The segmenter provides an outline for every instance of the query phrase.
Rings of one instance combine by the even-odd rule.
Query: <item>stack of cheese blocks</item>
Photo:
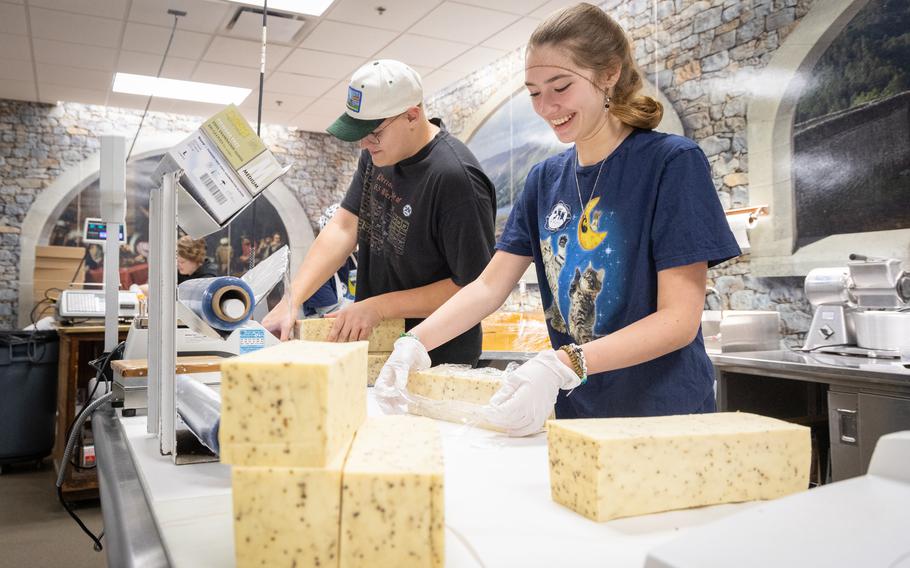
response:
[[[403,319],[384,320],[374,328],[367,341],[369,345],[367,377],[367,386],[373,386],[380,371],[394,348],[394,343],[405,331]],[[297,321],[297,337],[302,340],[315,341],[326,341],[334,323],[335,318],[310,318]]]
[[[428,419],[403,416],[366,418],[367,342],[331,343],[292,341],[227,360],[222,365],[221,461],[232,465],[234,535],[237,566],[351,567],[396,566],[436,567],[444,565],[444,509],[441,443],[436,425]]]
[[[637,418],[555,420],[548,422],[548,445],[552,499],[595,521],[715,504],[776,498],[807,489],[811,454],[809,428],[762,416],[744,413],[709,414]]]

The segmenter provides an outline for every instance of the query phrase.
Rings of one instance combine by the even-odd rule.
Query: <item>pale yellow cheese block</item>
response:
[[[444,470],[441,441],[436,425],[429,419],[404,416],[370,417],[358,431],[350,451],[343,475],[341,542],[341,568],[378,567],[440,567],[444,565]]]
[[[346,453],[340,451],[333,461],[324,468],[252,467],[232,466],[232,485],[235,551],[238,568],[268,566],[323,567],[337,567],[339,559],[342,469]]]
[[[808,485],[811,449],[809,428],[762,416],[744,413],[709,414],[639,418],[556,420],[548,422],[548,437],[551,491],[552,499],[595,521],[715,504],[777,498],[806,489]]]
[[[470,369],[458,366],[442,365],[409,375],[407,388],[410,393],[435,400],[454,400],[482,405],[487,404],[492,396],[498,391],[502,384],[504,372],[494,369]]]
[[[463,366],[449,365],[443,365],[409,375],[407,389],[412,397],[408,404],[408,413],[461,424],[465,424],[499,432],[504,430],[486,422],[481,409],[499,389],[505,375],[503,371],[491,368],[481,369],[470,369]]]
[[[367,386],[373,386],[381,370],[391,353],[387,352],[374,353],[370,352],[368,356]]]
[[[366,415],[367,342],[334,343],[291,341],[226,360],[222,365],[222,410],[219,437],[222,462],[236,465],[255,466],[322,467],[347,447]]]
[[[370,352],[391,352],[394,348],[394,342],[405,332],[403,319],[390,319],[381,321],[373,330],[368,339]],[[326,341],[335,320],[334,318],[308,318],[297,321],[297,333],[299,338],[303,340],[320,341]]]

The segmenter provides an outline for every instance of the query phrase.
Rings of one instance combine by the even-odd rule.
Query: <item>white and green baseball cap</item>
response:
[[[400,114],[409,108],[422,103],[423,98],[422,83],[419,74],[407,65],[399,61],[386,59],[372,61],[361,67],[354,73],[349,84],[346,106],[346,112],[327,128],[327,132],[342,140],[350,142],[358,141],[374,130],[386,119]]]

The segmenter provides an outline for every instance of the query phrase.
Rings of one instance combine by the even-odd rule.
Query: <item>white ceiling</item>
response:
[[[47,102],[65,101],[143,109],[147,98],[111,92],[115,71],[156,75],[174,22],[167,9],[184,10],[161,76],[253,88],[251,95],[240,105],[251,121],[255,121],[259,76],[259,42],[238,38],[227,27],[239,6],[220,0],[0,0],[0,98]],[[348,77],[357,67],[376,57],[399,59],[413,66],[425,79],[425,97],[523,45],[534,27],[550,12],[575,2],[572,0],[336,0],[321,18],[307,17],[302,30],[288,43],[269,43],[262,121],[321,131],[343,111]],[[207,116],[218,110],[219,106],[161,99],[152,102],[151,110]]]

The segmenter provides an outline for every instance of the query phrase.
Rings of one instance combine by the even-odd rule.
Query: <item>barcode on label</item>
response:
[[[199,177],[219,205],[223,205],[227,203],[228,199],[223,193],[209,174],[205,173]]]

